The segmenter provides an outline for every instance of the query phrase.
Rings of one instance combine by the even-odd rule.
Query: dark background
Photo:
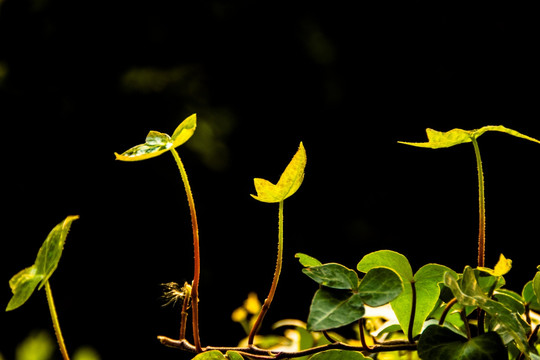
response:
[[[285,263],[278,291],[262,332],[269,333],[271,323],[288,316],[305,320],[316,285],[302,274],[293,254],[304,251],[326,262],[337,261],[353,269],[364,254],[379,249],[394,249],[408,256],[415,270],[429,262],[445,264],[460,272],[465,265],[476,263],[478,212],[477,176],[473,147],[469,144],[437,151],[403,146],[396,141],[425,141],[425,127],[446,131],[456,127],[467,129],[500,124],[540,139],[538,116],[538,21],[531,9],[506,4],[462,5],[452,2],[409,2],[401,5],[344,3],[216,1],[92,2],[52,0],[5,0],[0,3],[0,107],[3,180],[0,267],[0,305],[4,307],[12,296],[7,281],[18,271],[31,264],[48,232],[69,214],[80,214],[68,238],[62,260],[51,282],[69,352],[86,343],[98,349],[103,359],[126,358],[178,359],[191,358],[157,343],[156,335],[177,336],[180,309],[162,306],[160,283],[191,281],[193,256],[189,213],[178,171],[171,155],[136,163],[115,162],[113,154],[143,142],[149,129],[169,133],[188,115],[197,112],[200,126],[191,140],[179,149],[189,175],[199,216],[203,270],[200,288],[201,334],[203,345],[233,345],[244,336],[241,327],[230,320],[230,313],[254,290],[264,300],[273,276],[277,238],[277,207],[252,200],[254,176],[276,181],[302,140],[309,155],[305,181],[299,192],[285,203]],[[493,266],[501,252],[515,261],[507,280],[518,293],[538,266],[539,145],[498,133],[488,133],[479,140],[486,178],[487,232],[487,265]],[[0,315],[0,351],[11,360],[16,346],[33,328],[52,329],[44,293],[39,291],[20,309]]]

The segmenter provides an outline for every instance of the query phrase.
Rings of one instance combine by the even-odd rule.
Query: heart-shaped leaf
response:
[[[469,340],[447,328],[436,325],[431,325],[425,329],[420,338],[418,346],[418,355],[424,360],[508,360],[508,353],[499,335],[494,332],[489,332]]]
[[[192,136],[196,129],[196,114],[193,114],[184,120],[175,130],[172,137],[166,134],[155,131],[150,131],[146,138],[145,143],[133,147],[121,154],[115,153],[116,159],[123,161],[139,161],[159,156],[163,153],[168,151],[172,148],[176,148],[186,142]]]
[[[305,267],[318,266],[322,265],[322,263],[318,260],[308,255],[301,253],[297,253],[296,255],[295,253],[295,258],[298,258],[300,263]]]
[[[488,131],[494,131],[501,132],[531,141],[540,143],[540,141],[511,129],[509,129],[503,126],[486,126],[479,129],[473,130],[454,129],[447,132],[442,132],[427,128],[426,131],[429,142],[418,143],[420,142],[407,142],[399,141],[399,143],[419,147],[430,148],[434,149],[451,147],[459,144],[471,142],[483,134]]]
[[[360,295],[348,290],[343,290],[321,287],[315,294],[311,305],[307,323],[308,330],[313,331],[321,331],[340,327],[351,323],[360,319],[365,314],[365,310],[362,299]]]
[[[318,266],[308,267],[301,269],[303,273],[318,283],[327,287],[338,289],[345,289],[354,290],[358,288],[359,282],[358,276],[356,272],[340,264],[334,263],[329,263]]]
[[[396,252],[388,250],[381,250],[366,255],[359,263],[357,267],[359,271],[366,272],[372,269],[379,268],[387,268],[392,270],[400,276],[403,283],[403,290],[399,296],[390,303],[394,311],[403,331],[407,334],[411,318],[411,307],[413,292],[413,283],[416,291],[416,308],[413,326],[413,337],[419,334],[422,330],[424,322],[433,309],[439,298],[440,290],[438,283],[442,282],[444,273],[448,271],[455,274],[452,270],[444,266],[436,264],[428,264],[419,269],[414,276],[408,259],[405,256]]]
[[[297,152],[282,174],[276,185],[273,184],[267,180],[259,178],[254,178],[254,183],[257,195],[250,195],[254,198],[262,202],[271,203],[281,202],[295,193],[299,188],[304,178],[304,171],[307,160],[305,149],[301,141]]]
[[[367,272],[365,276],[362,279],[358,288],[358,293],[366,305],[373,307],[381,306],[386,304],[397,298],[403,292],[403,287],[401,279],[394,270],[383,268],[374,268]]]

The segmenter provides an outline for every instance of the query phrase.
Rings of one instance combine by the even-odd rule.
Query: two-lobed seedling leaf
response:
[[[121,154],[115,153],[116,159],[123,161],[139,161],[159,156],[164,153],[183,144],[188,140],[189,140],[195,131],[197,126],[196,113],[187,118],[177,127],[172,136],[155,131],[150,131],[147,136],[144,144],[137,145],[129,149]]]
[[[428,138],[428,142],[409,142],[397,141],[400,143],[413,146],[436,149],[441,148],[448,148],[460,144],[472,142],[472,141],[488,131],[502,132],[513,136],[540,143],[540,141],[511,129],[501,126],[485,126],[479,129],[471,130],[455,129],[445,132],[437,131],[429,128],[425,130]]]
[[[79,218],[78,216],[68,216],[65,220],[55,226],[49,234],[39,250],[34,264],[31,266],[22,270],[11,278],[9,282],[13,295],[7,306],[6,311],[14,310],[24,304],[32,294],[37,286],[41,289],[49,279],[56,269],[61,256],[66,238],[73,221]]]
[[[306,152],[302,142],[301,142],[298,150],[282,174],[279,180],[275,185],[267,180],[259,178],[254,178],[254,183],[257,195],[250,195],[258,201],[269,203],[278,203],[293,195],[298,190],[302,183],[304,178],[304,171],[307,160]]]

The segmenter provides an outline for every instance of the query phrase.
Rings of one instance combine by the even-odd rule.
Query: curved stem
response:
[[[194,254],[194,275],[191,293],[192,301],[193,333],[194,343],[198,353],[202,350],[199,333],[198,301],[198,290],[200,275],[200,261],[199,238],[197,218],[195,208],[194,201],[191,189],[185,169],[180,157],[175,149],[170,148],[179,169],[186,193],[190,210],[193,234]]]
[[[45,284],[45,289],[47,300],[49,307],[54,329],[62,356],[64,360],[69,360],[69,358],[65,344],[60,327],[60,326],[52,293],[52,291],[48,280]]]
[[[442,326],[444,324],[446,317],[448,313],[454,304],[455,305],[457,302],[457,298],[454,298],[448,302],[444,309],[440,319],[439,321],[439,325]]]
[[[479,198],[479,229],[478,252],[478,267],[485,267],[485,229],[486,225],[485,206],[485,202],[484,177],[480,153],[478,145],[476,138],[472,137],[472,141],[475,151],[476,158],[477,164],[478,176]]]
[[[251,346],[253,345],[254,338],[259,329],[266,314],[273,300],[277,287],[278,282],[282,267],[283,249],[283,205],[284,201],[279,201],[278,229],[278,250],[276,266],[274,275],[271,287],[268,296],[264,302],[261,311],[258,316],[250,332],[248,339],[248,345]]]
[[[412,291],[411,312],[411,313],[407,336],[410,343],[414,343],[413,331],[414,329],[414,324],[416,309],[417,296],[416,291],[415,281],[413,280],[411,281]]]

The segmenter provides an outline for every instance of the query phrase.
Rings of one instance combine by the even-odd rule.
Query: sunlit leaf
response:
[[[73,221],[77,220],[80,216],[68,216],[64,221],[55,226],[46,239],[39,250],[35,263],[36,268],[38,273],[44,276],[39,286],[40,290],[56,269],[61,256],[66,238]]]
[[[227,351],[226,354],[226,358],[228,358],[228,360],[241,360],[245,359],[237,352],[233,351]]]
[[[209,351],[201,353],[195,356],[192,360],[227,360],[227,358],[220,351],[216,350],[211,350],[213,351]]]
[[[529,349],[526,332],[516,314],[500,303],[486,296],[480,286],[474,274],[474,270],[470,267],[466,267],[460,285],[455,276],[447,272],[444,277],[444,282],[452,291],[457,300],[461,305],[479,307],[491,316],[492,320],[515,340],[517,347],[523,352],[528,353]]]
[[[403,255],[394,251],[388,250],[381,250],[379,251],[373,252],[364,256],[358,264],[357,269],[362,272],[366,273],[373,268],[378,267],[385,267],[393,270],[401,277],[404,282],[413,280],[413,272],[408,259]]]
[[[172,148],[176,148],[186,142],[193,134],[196,128],[196,114],[193,114],[182,122],[175,130],[172,137],[166,134],[155,131],[150,131],[147,136],[144,144],[137,145],[129,149],[121,154],[115,153],[116,159],[122,161],[139,161],[159,156],[163,153],[168,151]]]
[[[403,287],[401,279],[395,271],[385,268],[374,268],[367,272],[365,276],[362,279],[358,288],[358,293],[366,305],[373,307],[381,306],[390,302],[400,295],[403,290]]]
[[[539,273],[538,271],[533,280],[533,290],[536,296],[537,301],[540,303],[540,271]]]
[[[365,312],[363,301],[360,295],[348,290],[341,290],[322,287],[315,294],[313,298],[307,323],[308,330],[313,331],[321,331],[340,327],[351,323],[361,318]]]
[[[173,146],[175,148],[183,144],[190,139],[196,130],[197,122],[196,114],[192,114],[192,115],[185,119],[175,130],[172,136]]]
[[[301,185],[304,178],[304,171],[307,160],[305,149],[302,142],[301,142],[297,152],[282,174],[276,185],[273,184],[267,180],[259,178],[254,178],[254,183],[257,195],[250,195],[254,198],[262,202],[272,203],[281,202],[295,193]]]
[[[13,293],[13,297],[8,304],[6,311],[12,310],[24,304],[33,293],[39,283],[39,289],[45,284],[56,269],[62,253],[65,241],[71,225],[73,221],[79,218],[78,216],[68,216],[64,221],[55,226],[49,234],[39,250],[34,264],[13,276],[9,282],[11,288]]]
[[[372,358],[364,357],[360,352],[344,350],[327,350],[314,355],[309,360],[369,360]]]
[[[436,325],[431,325],[423,332],[418,345],[418,355],[424,360],[508,360],[508,353],[499,335],[494,332],[489,332],[473,338],[469,340],[447,328]]]
[[[503,254],[500,254],[500,256],[499,260],[493,269],[488,268],[484,267],[478,267],[479,270],[489,273],[490,275],[497,276],[502,276],[506,274],[511,270],[512,266],[512,261],[511,259],[507,259]]]
[[[340,264],[334,263],[329,263],[318,266],[308,267],[301,269],[303,273],[318,283],[325,286],[337,289],[345,289],[354,290],[358,288],[359,282],[358,276],[356,272]]]
[[[32,294],[37,286],[44,276],[37,273],[37,269],[35,265],[22,270],[11,278],[9,282],[10,287],[12,291],[13,295],[7,306],[6,311],[10,311],[15,309],[19,307],[25,303],[29,298]]]
[[[428,264],[419,269],[414,276],[408,259],[405,256],[396,252],[388,250],[381,250],[367,255],[360,261],[357,267],[359,271],[366,272],[375,268],[388,268],[394,270],[401,278],[403,282],[403,290],[399,296],[390,303],[395,313],[404,332],[408,332],[411,316],[411,305],[413,293],[413,282],[416,290],[416,308],[413,326],[413,336],[418,335],[422,330],[424,322],[431,312],[438,301],[440,290],[438,284],[443,281],[444,273],[448,271],[455,274],[452,270],[444,266],[436,264]]]
[[[323,264],[318,260],[308,255],[301,253],[297,253],[296,255],[295,253],[295,258],[298,258],[300,263],[305,267],[315,266],[319,266]]]
[[[418,143],[420,142],[407,142],[399,141],[399,143],[419,147],[430,148],[434,149],[451,147],[459,144],[471,142],[472,140],[477,138],[488,131],[493,131],[502,132],[513,136],[540,143],[540,141],[511,129],[509,129],[503,126],[486,126],[479,129],[471,130],[454,129],[446,132],[442,132],[427,128],[426,131],[429,142]]]

